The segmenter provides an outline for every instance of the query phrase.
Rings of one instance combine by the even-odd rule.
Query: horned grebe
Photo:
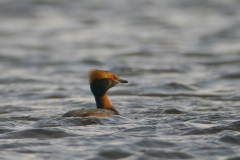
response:
[[[114,74],[110,72],[96,69],[93,69],[89,71],[89,78],[90,88],[95,98],[97,109],[85,109],[73,110],[68,112],[63,115],[63,117],[89,117],[93,116],[100,117],[104,117],[116,115],[120,115],[118,111],[111,105],[107,96],[107,91],[114,86],[119,83],[130,83],[126,80],[124,80],[119,78]]]

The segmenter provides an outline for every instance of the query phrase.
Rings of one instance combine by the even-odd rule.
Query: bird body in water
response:
[[[89,117],[93,116],[100,117],[104,117],[116,115],[120,115],[118,111],[112,106],[107,96],[107,91],[114,86],[119,83],[130,83],[126,80],[120,79],[119,77],[114,74],[110,72],[96,69],[93,69],[89,71],[89,78],[90,88],[95,98],[97,109],[85,109],[73,110],[68,112],[63,115],[63,117]]]

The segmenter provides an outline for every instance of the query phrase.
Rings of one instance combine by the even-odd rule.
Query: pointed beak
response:
[[[117,82],[122,83],[129,83],[129,81],[121,79],[118,79]]]

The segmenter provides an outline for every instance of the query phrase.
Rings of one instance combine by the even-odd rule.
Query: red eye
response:
[[[111,77],[109,78],[113,80],[115,78]]]

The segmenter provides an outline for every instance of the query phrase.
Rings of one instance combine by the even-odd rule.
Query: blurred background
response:
[[[112,0],[0,0],[0,123],[1,159],[96,159],[175,159],[223,159],[234,160],[239,159],[240,131],[239,115],[240,99],[240,0]],[[95,68],[111,71],[120,77],[129,80],[130,84],[119,85],[109,91],[109,99],[122,116],[117,116],[105,118],[60,118],[64,113],[70,110],[84,108],[95,108],[95,102],[89,88],[88,79],[88,71]]]

